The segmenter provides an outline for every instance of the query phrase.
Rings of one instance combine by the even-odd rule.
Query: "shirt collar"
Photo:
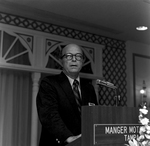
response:
[[[74,81],[75,80],[66,75],[68,78],[71,85],[72,86]],[[80,80],[79,75],[76,79],[79,83],[80,86]]]

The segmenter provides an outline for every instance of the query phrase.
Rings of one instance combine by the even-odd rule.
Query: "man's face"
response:
[[[78,74],[80,71],[82,67],[83,63],[83,57],[82,50],[77,46],[72,44],[70,45],[69,45],[65,48],[63,49],[62,56],[63,56],[62,61],[63,69],[67,75]]]

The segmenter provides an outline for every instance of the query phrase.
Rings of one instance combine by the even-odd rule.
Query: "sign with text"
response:
[[[94,145],[109,144],[115,143],[118,144],[124,144],[128,142],[128,140],[135,138],[137,138],[139,135],[139,129],[141,125],[139,124],[94,124],[93,131],[94,129]]]

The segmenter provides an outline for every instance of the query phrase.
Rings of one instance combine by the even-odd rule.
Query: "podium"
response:
[[[139,128],[140,126],[138,117],[139,115],[139,108],[131,107],[112,107],[92,106],[83,106],[82,109],[82,137],[67,145],[68,146],[123,146],[129,142],[127,141],[131,138],[135,138],[138,136]],[[147,116],[150,117],[150,114]]]

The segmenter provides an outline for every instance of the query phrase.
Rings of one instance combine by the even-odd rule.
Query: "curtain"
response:
[[[0,69],[0,146],[28,146],[30,145],[31,129],[31,120],[32,90],[32,85],[31,74],[28,72],[9,70]]]

